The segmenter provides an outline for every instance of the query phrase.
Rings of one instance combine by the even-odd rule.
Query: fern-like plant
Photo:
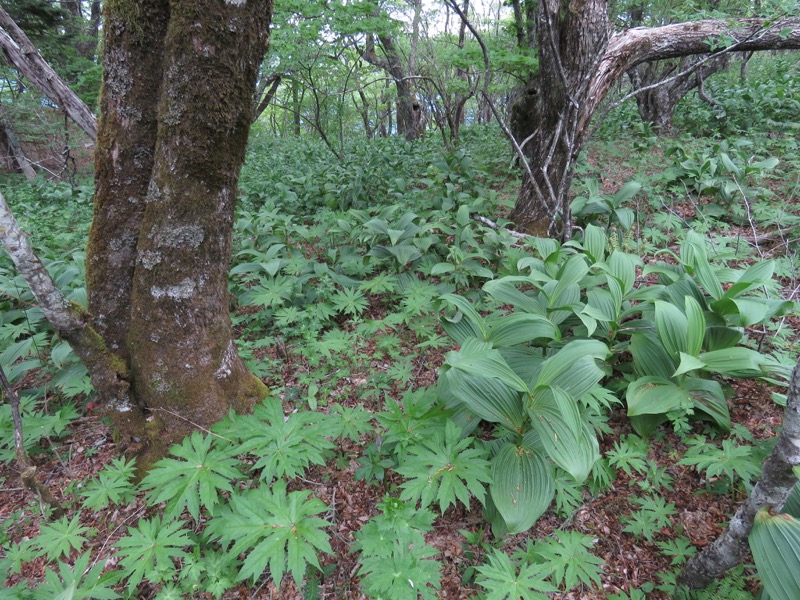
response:
[[[220,444],[218,437],[195,432],[180,443],[173,446],[170,451],[175,458],[165,458],[157,462],[142,482],[142,488],[151,490],[147,497],[150,504],[167,502],[164,514],[166,518],[177,518],[186,507],[195,521],[199,520],[201,506],[210,511],[220,500],[220,491],[233,492],[230,482],[244,477],[237,467],[237,461],[230,456],[229,444]]]
[[[443,431],[439,430],[430,438],[419,444],[410,446],[397,471],[408,480],[402,484],[401,500],[419,502],[423,508],[437,501],[441,514],[458,500],[468,509],[470,504],[470,494],[483,504],[485,500],[485,485],[492,481],[490,465],[487,450],[473,446],[473,438],[462,436],[461,429],[449,420]]]
[[[297,491],[286,494],[286,480],[277,480],[271,490],[265,485],[232,496],[229,504],[221,508],[205,530],[214,539],[221,543],[227,556],[234,558],[243,553],[246,557],[238,574],[238,580],[250,579],[255,582],[268,568],[275,585],[279,586],[285,572],[290,571],[297,585],[301,586],[308,564],[320,570],[318,552],[333,553],[324,529],[331,524],[316,516],[328,510],[321,500],[309,497],[310,491]]]
[[[330,433],[327,415],[308,411],[299,411],[285,415],[279,398],[268,398],[255,407],[252,415],[230,415],[212,430],[225,438],[238,441],[231,450],[236,454],[250,453],[259,458],[252,468],[260,470],[260,480],[270,482],[275,478],[293,478],[301,475],[310,464],[324,465],[334,445],[327,437]]]

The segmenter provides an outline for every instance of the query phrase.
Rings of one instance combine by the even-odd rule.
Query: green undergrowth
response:
[[[798,340],[785,319],[798,311],[788,292],[797,285],[795,245],[748,244],[743,237],[798,218],[781,198],[798,194],[788,169],[800,159],[787,138],[671,139],[663,156],[647,152],[647,135],[633,141],[644,157],[611,189],[588,162],[580,168],[573,208],[579,228],[572,242],[519,238],[476,221],[478,215],[500,222],[518,182],[507,147],[496,130],[476,127],[464,131],[462,148],[445,152],[430,139],[414,144],[392,139],[353,143],[339,161],[318,142],[254,136],[241,181],[230,289],[240,354],[273,391],[250,415],[231,415],[207,432],[197,432],[179,444],[138,484],[132,464],[120,458],[63,491],[67,516],[36,521],[33,503],[6,520],[0,538],[7,593],[19,598],[220,597],[233,588],[266,585],[316,598],[341,562],[353,563],[354,588],[332,590],[378,598],[436,598],[447,574],[479,598],[546,598],[572,591],[601,594],[608,569],[600,551],[611,534],[654,549],[663,562],[644,587],[607,596],[628,599],[670,593],[680,568],[695,551],[670,497],[679,473],[697,473],[698,494],[741,499],[754,483],[769,446],[730,418],[735,379],[756,379],[771,384],[775,402],[781,403]],[[76,421],[93,394],[85,370],[48,326],[23,282],[5,257],[0,258],[0,362],[23,397],[26,447],[36,460],[78,460],[66,453]],[[72,300],[85,305],[83,254],[90,211],[87,188],[8,180],[2,188],[57,282]],[[617,486],[630,486],[617,532],[584,531],[569,524],[590,498],[597,505]],[[342,533],[336,497],[326,492],[341,480],[369,489],[359,529]],[[442,549],[436,525],[460,523],[466,513],[486,523],[450,529],[463,558],[455,567]],[[13,462],[13,429],[7,404],[0,407],[0,461]],[[753,572],[739,569],[706,595],[744,593]],[[562,524],[539,536],[535,524],[553,514]],[[48,563],[43,580],[27,581],[28,565]],[[142,509],[123,522],[112,515],[138,502]],[[611,143],[605,133],[591,150],[602,156]],[[109,544],[100,524],[119,529]]]

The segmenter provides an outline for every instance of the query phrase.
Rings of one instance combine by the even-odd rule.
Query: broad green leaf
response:
[[[738,279],[725,293],[723,297],[727,299],[732,299],[753,288],[770,283],[774,273],[775,260],[768,260],[755,263],[743,272]]]
[[[635,256],[615,250],[608,259],[609,271],[619,282],[624,296],[631,291],[635,282],[636,273],[635,275],[636,266],[641,264],[641,260]]]
[[[453,320],[444,317],[442,321],[443,328],[446,323],[451,323],[459,320],[463,322],[466,327],[466,332],[484,342],[486,335],[485,324],[483,319],[468,300],[460,296],[453,294],[446,294],[440,298],[456,307],[459,312]],[[465,339],[456,339],[454,336],[455,342],[463,344]]]
[[[540,387],[551,386],[558,387],[574,397],[579,399],[601,380],[605,373],[598,365],[598,361],[604,361],[610,353],[607,346],[598,340],[573,340],[545,361],[540,370],[536,379],[534,391]]]
[[[671,411],[680,409],[685,406],[690,399],[689,391],[676,385],[672,381],[658,377],[648,376],[637,379],[627,387],[626,398],[628,407],[627,416],[634,416],[650,414],[664,414]]]
[[[561,333],[558,327],[549,320],[540,315],[524,313],[514,313],[491,319],[489,323],[489,332],[486,339],[496,348],[512,346],[543,338],[549,341],[558,341],[561,337]]]
[[[512,371],[498,351],[492,348],[490,344],[470,338],[466,340],[460,351],[446,353],[445,364],[453,368],[458,369],[470,374],[498,379],[515,391],[524,392],[528,390],[527,385]]]
[[[501,304],[510,304],[516,308],[528,313],[546,316],[545,308],[541,305],[532,297],[519,290],[515,285],[517,283],[528,286],[535,285],[534,278],[529,277],[511,276],[507,276],[502,278],[486,282],[483,286],[483,290],[486,292]],[[551,280],[547,276],[546,281]]]
[[[702,308],[698,302],[691,296],[685,296],[685,309],[687,320],[687,330],[686,353],[692,356],[697,356],[702,350],[706,329],[706,324]]]
[[[688,348],[687,338],[688,334],[688,322],[687,318],[679,308],[669,302],[661,301],[655,301],[655,321],[657,334],[665,349],[673,359],[678,359],[680,352],[684,352],[691,353]]]
[[[605,258],[605,253],[607,242],[607,238],[603,229],[594,225],[590,224],[586,226],[583,244],[584,249],[594,263],[604,262]]]
[[[735,347],[722,350],[717,350],[700,354],[699,359],[705,363],[706,370],[724,375],[735,377],[759,377],[765,375],[762,366],[770,362],[769,358],[754,350],[742,347]]]
[[[490,486],[490,494],[496,508],[503,518],[510,533],[520,533],[528,530],[547,509],[554,495],[554,486],[552,473],[546,459],[528,447],[511,444],[504,444],[492,460],[492,482]]]
[[[560,467],[570,474],[578,482],[584,481],[599,457],[599,447],[595,434],[580,418],[576,400],[564,391],[557,388],[538,389],[528,408],[532,425],[539,432],[541,441],[545,448],[549,457]]]
[[[614,209],[614,215],[619,223],[622,229],[627,230],[631,229],[635,221],[636,214],[634,210],[626,207]]]
[[[565,302],[565,292],[567,289],[581,281],[588,272],[589,268],[586,261],[582,255],[574,255],[560,268],[557,278],[557,283],[549,295],[548,305],[552,308],[564,305],[572,302]]]
[[[729,431],[731,427],[731,420],[727,402],[721,386],[718,381],[702,378],[687,377],[682,386],[688,391],[694,403],[695,409],[704,413],[712,419],[721,430],[725,431]]]
[[[487,421],[502,424],[514,432],[523,426],[525,416],[521,393],[510,388],[498,379],[471,374],[460,370],[443,368],[440,375],[439,386],[443,396],[451,395],[463,404],[470,412]]]
[[[677,370],[673,373],[672,377],[677,377],[693,370],[703,369],[706,364],[695,357],[682,352],[680,354],[680,363]]]
[[[711,304],[711,308],[721,315],[735,316],[739,318],[728,318],[729,323],[736,326],[747,326],[761,323],[766,320],[770,313],[770,308],[764,300],[756,298],[724,298]]]
[[[638,333],[632,335],[629,348],[634,361],[634,365],[637,373],[646,376],[654,376],[669,380],[677,367],[677,361],[672,358],[661,343],[654,335]]]
[[[695,232],[690,231],[685,242],[681,246],[681,255],[682,262],[692,268],[697,279],[709,294],[716,300],[720,299],[724,295],[724,291],[720,282],[713,270],[708,260],[705,245],[705,239]]]
[[[749,543],[758,572],[765,589],[772,600],[797,600],[800,596],[800,521],[787,514],[772,515],[766,507],[756,514],[753,528],[749,537]]]
[[[743,331],[737,328],[722,326],[709,326],[706,331],[705,340],[705,346],[707,351],[720,350],[735,346],[743,338]]]

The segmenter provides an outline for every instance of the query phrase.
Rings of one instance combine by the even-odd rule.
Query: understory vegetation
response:
[[[5,580],[0,596],[19,598],[390,598],[607,598],[612,600],[672,597],[682,564],[716,537],[755,482],[775,439],[798,346],[800,147],[796,127],[800,81],[796,60],[773,58],[752,64],[748,79],[706,83],[717,107],[688,96],[676,115],[677,135],[657,137],[628,105],[610,114],[579,166],[572,209],[576,226],[572,241],[517,236],[504,227],[520,183],[509,145],[495,126],[465,126],[458,146],[444,151],[440,140],[352,139],[337,158],[322,142],[300,137],[277,137],[256,125],[242,178],[229,293],[240,353],[271,392],[249,415],[232,414],[207,431],[196,431],[140,479],[133,462],[115,455],[115,441],[81,362],[53,332],[8,258],[0,257],[0,364],[21,398],[25,447],[63,509],[57,516],[19,487],[10,404],[0,405],[0,571]],[[85,306],[84,253],[92,211],[90,182],[23,181],[8,175],[0,187],[59,287],[72,302]],[[742,565],[694,598],[754,598],[775,555],[754,546],[755,565]],[[784,509],[800,519],[797,492]]]

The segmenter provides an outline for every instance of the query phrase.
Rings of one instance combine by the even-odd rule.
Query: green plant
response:
[[[111,459],[111,463],[98,473],[97,477],[85,484],[80,494],[84,499],[83,503],[84,507],[97,510],[102,509],[112,504],[123,504],[129,502],[136,495],[136,489],[133,480],[135,473],[135,461],[120,457]]]
[[[428,509],[418,509],[400,500],[386,496],[379,506],[382,513],[374,517],[357,532],[353,551],[360,552],[359,558],[360,566],[358,573],[362,578],[362,590],[374,598],[390,597],[394,600],[417,600],[421,594],[423,599],[437,598],[435,590],[440,588],[440,562],[431,559],[440,552],[426,544],[423,534],[431,530],[434,514]]]
[[[407,479],[401,486],[403,490],[400,500],[418,502],[422,508],[426,508],[434,502],[438,502],[441,514],[458,500],[468,509],[471,495],[484,504],[485,490],[484,484],[491,482],[489,463],[486,459],[487,453],[485,449],[474,446],[474,438],[462,436],[461,429],[451,421],[447,421],[444,431],[436,430],[433,437],[408,447],[395,470]]]
[[[71,520],[65,516],[50,523],[41,525],[39,535],[31,541],[40,551],[44,551],[50,561],[64,556],[69,556],[72,549],[80,550],[90,537],[94,535],[95,530],[80,524],[80,514],[76,514]]]
[[[237,467],[237,461],[229,455],[229,443],[220,444],[220,438],[210,435],[203,436],[200,432],[193,432],[192,435],[170,449],[170,454],[176,458],[165,458],[157,462],[141,483],[141,488],[149,490],[148,501],[151,505],[166,502],[164,513],[165,518],[177,518],[186,508],[196,523],[200,518],[200,510],[201,506],[210,512],[219,503],[221,491],[233,492],[230,482],[244,477]]]
[[[651,541],[662,528],[668,527],[671,523],[670,517],[676,513],[674,504],[668,503],[660,496],[651,496],[640,498],[635,498],[631,501],[641,507],[628,517],[623,517],[623,521],[627,523],[623,531],[639,536]]]
[[[737,444],[734,439],[724,439],[719,446],[708,441],[705,436],[694,436],[687,441],[688,448],[683,457],[677,464],[681,465],[692,466],[698,471],[704,472],[708,482],[723,475],[727,483],[726,490],[734,491],[736,481],[742,481],[747,489],[751,488],[752,483],[761,474],[761,462],[753,460],[751,446]]]
[[[102,562],[89,565],[90,553],[86,553],[78,557],[72,566],[59,561],[58,572],[48,568],[45,573],[45,582],[34,591],[32,597],[36,599],[49,600],[55,598],[67,600],[112,600],[120,597],[113,588],[121,576],[118,572],[113,570],[103,573],[105,567]]]
[[[178,520],[164,521],[159,515],[147,520],[140,518],[136,528],[128,527],[128,535],[116,542],[119,549],[121,571],[126,579],[129,590],[134,591],[143,579],[153,583],[167,582],[172,580],[177,572],[174,560],[183,559],[189,554],[183,549],[193,545],[189,531],[184,528],[185,522]]]
[[[279,586],[285,572],[289,571],[297,585],[301,586],[308,564],[320,570],[318,552],[333,554],[327,534],[322,530],[329,526],[329,522],[315,516],[328,510],[321,500],[309,497],[310,491],[286,492],[286,480],[275,481],[271,489],[265,485],[231,496],[229,503],[219,509],[208,525],[206,533],[222,545],[226,555],[232,558],[244,553],[246,556],[237,576],[239,580],[250,579],[255,582],[268,568],[273,581]]]
[[[487,557],[486,563],[476,569],[478,573],[476,580],[486,591],[485,600],[546,600],[550,597],[546,594],[559,591],[547,581],[549,570],[546,565],[513,560],[504,552],[494,549]]]
[[[254,408],[252,415],[240,415],[232,414],[211,429],[222,438],[236,441],[230,450],[232,454],[250,453],[259,458],[251,468],[258,470],[260,479],[267,483],[276,478],[290,478],[298,476],[311,464],[324,464],[334,445],[327,437],[329,433],[326,415],[308,411],[297,411],[286,417],[279,398],[269,397]]]
[[[526,549],[517,553],[517,558],[522,558],[534,564],[541,564],[547,568],[551,582],[560,589],[565,590],[574,589],[577,585],[600,586],[600,578],[604,561],[589,552],[597,540],[589,536],[576,531],[564,531],[556,530],[553,538],[546,538],[532,543],[528,542]]]

